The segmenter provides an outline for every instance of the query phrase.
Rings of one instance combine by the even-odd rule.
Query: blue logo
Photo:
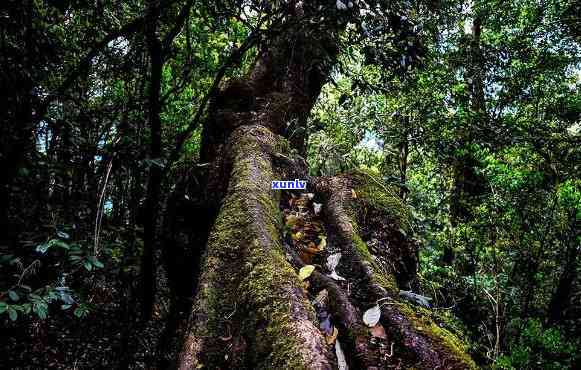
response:
[[[296,189],[306,189],[306,181],[302,180],[295,179],[294,181],[272,181],[271,185],[271,189],[279,190]]]

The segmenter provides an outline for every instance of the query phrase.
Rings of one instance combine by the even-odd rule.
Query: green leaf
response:
[[[60,240],[55,239],[51,240],[51,245],[55,245],[54,246],[69,250],[70,249],[70,245],[67,243],[61,240]]]
[[[9,290],[8,293],[10,298],[14,301],[18,301],[20,298],[18,294],[14,291],[13,290]]]
[[[93,265],[98,268],[104,268],[104,264],[98,260],[95,259],[93,262]]]
[[[13,308],[9,306],[8,308],[8,312],[9,316],[12,321],[16,321],[18,316],[17,311]]]
[[[70,248],[69,253],[72,254],[76,255],[79,254],[83,254],[83,253],[82,249],[77,245],[79,244],[72,244]]]
[[[80,306],[74,310],[74,315],[79,318],[85,317],[88,313],[89,311],[86,307],[82,306]]]
[[[31,312],[32,306],[30,303],[25,303],[27,304],[22,305],[22,310],[25,314],[29,314]]]
[[[46,318],[48,314],[48,306],[45,304],[34,304],[33,307],[33,312],[35,312],[39,318],[43,320],[46,319]]]
[[[57,231],[57,236],[62,239],[70,239],[70,235],[69,234],[62,231]]]
[[[11,261],[14,256],[12,255],[9,254],[5,255],[1,255],[0,258],[0,263],[9,263]]]
[[[311,265],[304,265],[299,271],[299,278],[302,280],[304,280],[308,278],[312,273],[315,269],[315,266]]]
[[[53,290],[52,290],[48,292],[47,297],[44,298],[43,301],[46,300],[49,302],[55,300],[57,300],[59,297],[57,293]]]
[[[36,247],[36,251],[44,254],[50,247],[49,243],[44,243],[42,244],[41,244]]]
[[[19,168],[17,174],[21,177],[25,177],[29,176],[30,172],[30,170],[24,167],[20,167],[22,168]]]
[[[4,313],[8,308],[7,304],[4,302],[0,302],[0,314]]]
[[[93,266],[89,260],[85,260],[83,264],[86,269],[86,270],[91,271],[93,267]]]
[[[63,304],[61,307],[62,310],[66,310],[68,309],[73,305],[67,304]]]

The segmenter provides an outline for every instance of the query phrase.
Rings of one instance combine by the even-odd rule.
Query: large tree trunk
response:
[[[157,232],[159,209],[161,194],[162,172],[160,165],[152,164],[149,169],[149,175],[145,205],[145,213],[147,218],[144,224],[144,244],[141,268],[142,280],[142,296],[143,300],[142,313],[142,318],[146,320],[150,318],[152,313],[156,286],[156,281],[154,259],[155,247],[157,240]],[[150,160],[161,161],[161,121],[160,117],[161,109],[160,99],[162,72],[164,63],[161,43],[156,35],[160,13],[159,4],[152,0],[148,5],[148,21],[146,27],[146,37],[150,59],[151,70],[148,97],[149,112],[148,116],[150,135]]]
[[[342,362],[336,352],[340,342],[349,367],[373,369],[399,367],[464,369],[476,367],[454,335],[431,320],[432,312],[400,301],[398,284],[408,288],[417,268],[417,247],[406,235],[405,208],[396,192],[386,188],[380,180],[368,174],[354,174],[337,178],[308,178],[304,160],[296,154],[304,152],[306,135],[296,135],[296,127],[302,127],[338,54],[338,34],[336,18],[320,22],[316,4],[306,5],[298,1],[303,22],[292,22],[263,49],[256,65],[246,80],[235,80],[224,86],[213,101],[203,135],[202,159],[210,163],[209,173],[203,186],[210,203],[219,210],[210,232],[201,266],[192,312],[184,331],[184,343],[178,358],[178,367],[182,369],[204,368],[259,368],[326,369],[337,368]],[[308,278],[308,290],[298,276],[298,271],[307,261],[284,238],[282,207],[286,208],[289,195],[270,188],[272,180],[292,180],[296,178],[307,180],[309,188],[323,204],[322,225],[329,244],[313,261],[322,266],[330,254],[341,253],[341,261],[336,271],[347,280],[337,281],[327,276],[331,271],[321,267]],[[363,312],[377,304],[381,305],[381,324],[388,334],[373,336],[362,320]],[[321,328],[323,313],[339,331],[338,342],[333,343]],[[320,300],[312,300],[323,292],[328,296],[322,309]]]
[[[21,229],[20,223],[13,218],[14,194],[19,192],[15,187],[20,170],[30,165],[30,158],[35,152],[34,129],[32,115],[35,99],[32,92],[36,88],[30,74],[34,73],[35,60],[33,50],[33,28],[34,10],[32,1],[26,1],[10,14],[8,21],[0,26],[1,33],[11,35],[10,27],[15,27],[20,31],[14,35],[23,47],[19,50],[12,49],[5,55],[0,56],[0,67],[2,71],[0,78],[0,85],[6,87],[4,99],[5,108],[0,115],[0,170],[2,174],[0,178],[0,234],[0,245],[13,245],[16,241],[18,233]],[[3,35],[3,47],[7,46]],[[26,179],[27,185],[31,179]]]
[[[310,285],[308,293],[296,274],[303,263],[283,240],[282,216],[279,207],[281,194],[269,188],[273,179],[284,178],[290,161],[284,139],[261,125],[241,126],[230,135],[227,150],[232,166],[227,194],[210,235],[192,315],[179,361],[180,368],[187,369],[203,366],[210,368],[301,368],[324,369],[337,367],[337,361],[332,345],[327,345],[311,299],[323,290],[328,291],[329,301],[327,309],[339,331],[339,341],[343,344],[349,365],[355,368],[384,368],[401,365],[405,367],[463,369],[475,366],[463,352],[462,344],[446,329],[438,326],[431,318],[434,314],[425,308],[418,308],[400,300],[398,284],[405,286],[415,271],[415,246],[399,229],[406,228],[403,207],[397,195],[385,191],[379,179],[368,175],[352,175],[339,178],[310,179],[310,183],[324,204],[324,223],[329,245],[321,259],[333,253],[342,253],[342,261],[337,271],[346,281],[335,281],[317,271],[309,279]],[[362,322],[363,311],[381,302],[381,323],[387,333],[387,338],[375,338]],[[382,223],[386,216],[391,222]],[[368,244],[358,233],[366,237]]]
[[[452,185],[450,197],[450,223],[453,228],[462,223],[466,223],[474,220],[473,209],[479,202],[479,197],[486,192],[487,185],[483,176],[478,173],[479,164],[473,153],[471,147],[474,142],[478,127],[484,125],[488,119],[486,108],[484,90],[485,70],[483,53],[481,47],[482,16],[478,15],[473,19],[471,33],[465,36],[461,45],[465,52],[464,79],[467,91],[466,100],[469,116],[465,123],[457,129],[456,133],[459,144],[458,149],[460,153],[455,153],[452,159]],[[443,263],[451,266],[455,259],[455,253],[451,243],[444,248]],[[474,251],[469,250],[470,260],[464,267],[466,274],[472,274],[476,268],[473,263],[472,258]]]

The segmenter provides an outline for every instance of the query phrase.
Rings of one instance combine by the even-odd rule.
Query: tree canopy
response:
[[[5,342],[0,362],[5,367],[304,368],[441,368],[572,369],[581,361],[581,7],[574,0],[449,0],[445,1],[321,0],[129,0],[7,0],[0,4],[0,78],[5,104],[0,116],[0,319]],[[271,181],[306,180],[305,191],[270,190]]]

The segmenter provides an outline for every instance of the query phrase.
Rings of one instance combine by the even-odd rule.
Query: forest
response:
[[[1,0],[0,5],[0,83],[3,105],[0,121],[0,369],[579,369],[581,360],[581,4],[577,0]]]

